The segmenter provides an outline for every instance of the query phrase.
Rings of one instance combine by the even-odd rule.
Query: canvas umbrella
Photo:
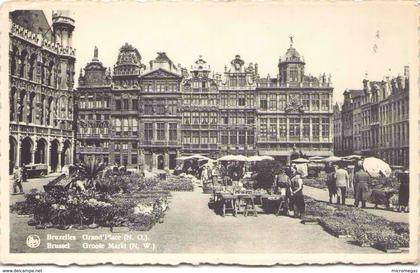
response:
[[[260,156],[252,156],[250,157],[249,158],[248,156],[247,161],[252,162],[262,161],[264,159]]]
[[[310,161],[304,158],[298,158],[293,160],[292,159],[292,163],[296,163],[300,164],[303,163],[307,163]]]
[[[365,171],[369,173],[369,175],[373,177],[377,177],[381,176],[381,173],[388,178],[391,174],[391,169],[389,165],[390,164],[388,164],[382,160],[374,157],[370,157],[363,160],[363,167]]]
[[[232,160],[237,161],[247,161],[248,159],[248,158],[242,155],[237,155],[232,157],[234,157],[234,159]]]
[[[318,156],[312,156],[314,157],[310,157],[309,160],[310,161],[320,161],[324,159],[324,157]]]
[[[339,157],[335,156],[330,156],[322,160],[325,162],[337,162],[343,160]]]
[[[358,160],[362,159],[362,156],[358,155],[351,155],[343,157],[343,159],[348,160]]]
[[[259,156],[263,159],[261,160],[276,160],[271,156]]]
[[[235,160],[235,157],[232,155],[225,155],[227,156],[222,156],[222,157],[217,160],[219,161],[231,161]]]

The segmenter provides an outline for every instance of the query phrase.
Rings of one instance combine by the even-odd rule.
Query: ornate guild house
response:
[[[201,154],[215,158],[227,154],[258,155],[269,155],[284,163],[289,162],[291,153],[300,152],[309,156],[313,155],[326,156],[331,155],[333,147],[332,132],[332,87],[330,78],[323,75],[316,77],[305,74],[305,61],[291,43],[285,55],[279,61],[277,77],[260,77],[258,73],[258,64],[247,63],[237,54],[222,75],[212,72],[206,61],[200,56],[189,71],[174,63],[164,52],[159,52],[156,58],[150,61],[148,65],[143,64],[139,51],[128,43],[120,48],[118,58],[112,72],[106,69],[98,59],[98,49],[94,49],[94,56],[81,73],[77,93],[78,122],[77,130],[78,144],[76,149],[77,157],[81,160],[93,155],[101,156],[108,164],[117,164],[135,168],[158,169],[173,169],[176,163],[174,159],[182,155]]]
[[[9,79],[10,85],[9,96],[10,114],[9,157],[10,171],[16,166],[30,166],[39,165],[43,173],[60,171],[62,166],[73,162],[74,138],[73,118],[74,114],[73,98],[75,51],[72,47],[72,37],[75,23],[66,11],[54,11],[52,15],[52,25],[50,25],[44,13],[39,10],[18,10],[10,13],[10,20],[11,28],[9,34],[10,38],[9,53]]]

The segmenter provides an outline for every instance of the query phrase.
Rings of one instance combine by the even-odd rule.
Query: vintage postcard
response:
[[[103,263],[126,264],[233,264],[250,265],[350,263],[361,264],[416,263],[418,259],[419,174],[418,93],[418,9],[415,2],[289,2],[285,1],[179,2],[77,2],[9,1],[1,6],[1,133],[1,217],[0,262],[6,264],[92,264]]]

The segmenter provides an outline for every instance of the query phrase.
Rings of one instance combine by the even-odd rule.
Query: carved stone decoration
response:
[[[297,95],[293,96],[291,95],[288,103],[286,107],[285,106],[285,111],[286,113],[295,111],[296,112],[303,113],[304,111],[303,109],[304,107],[300,100],[299,99]]]

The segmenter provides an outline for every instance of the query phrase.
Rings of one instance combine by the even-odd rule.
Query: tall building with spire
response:
[[[17,10],[9,13],[11,26],[9,33],[9,76],[10,88],[9,92],[10,116],[9,156],[10,170],[17,166],[25,165],[30,169],[35,168],[44,173],[60,171],[63,165],[73,163],[74,137],[73,119],[74,115],[73,103],[74,97],[73,91],[74,81],[75,49],[71,47],[75,21],[69,15],[69,11],[53,11],[51,26],[42,10]]]
[[[333,144],[332,128],[333,124],[332,116],[333,112],[332,103],[333,88],[330,75],[327,79],[325,74],[315,77],[305,73],[305,61],[303,57],[293,46],[293,38],[291,37],[290,45],[285,54],[279,60],[277,77],[259,78],[256,90],[257,116],[257,139],[256,139],[258,154],[272,156],[284,163],[290,162],[290,154],[298,152],[310,156],[332,156]]]

